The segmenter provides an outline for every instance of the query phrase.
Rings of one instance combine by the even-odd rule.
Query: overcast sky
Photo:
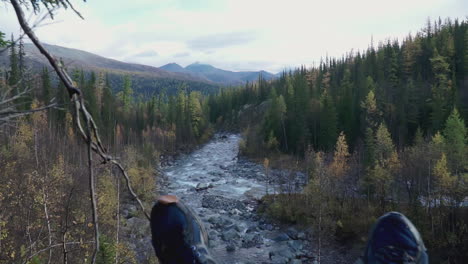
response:
[[[44,42],[87,51],[119,60],[157,66],[172,62],[185,66],[197,61],[228,70],[266,70],[272,72],[277,72],[287,68],[318,63],[323,56],[340,56],[352,49],[362,50],[367,48],[373,35],[374,43],[388,39],[401,39],[409,33],[415,33],[425,25],[427,18],[447,17],[465,19],[468,14],[468,0],[275,0],[88,0],[87,3],[72,1],[86,19],[82,20],[71,11],[60,10],[52,24],[44,25],[36,30],[38,37]],[[0,30],[9,34],[18,28],[17,21],[11,6],[5,2],[0,2]]]

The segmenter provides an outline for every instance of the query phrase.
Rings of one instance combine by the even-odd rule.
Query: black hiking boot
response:
[[[199,219],[193,211],[182,203],[176,196],[170,195],[166,195],[160,197],[154,206],[151,213],[151,219],[152,241],[156,254],[161,264],[217,264],[211,257],[207,247],[208,239],[207,234]]]
[[[379,218],[371,231],[362,262],[366,264],[428,264],[428,256],[422,239],[418,231],[408,218],[406,218],[403,214],[396,212],[390,212]]]

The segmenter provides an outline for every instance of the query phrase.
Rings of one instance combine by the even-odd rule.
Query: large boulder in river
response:
[[[219,229],[222,228],[233,225],[233,222],[228,218],[224,216],[214,215],[216,216],[211,216],[208,220],[208,222],[212,224],[214,227]]]
[[[223,240],[228,242],[238,238],[241,236],[233,229],[230,229],[226,231],[222,234],[222,238]]]
[[[197,184],[195,189],[198,191],[206,190],[207,189],[212,188],[214,187],[212,183],[199,183]]]
[[[279,234],[275,237],[272,239],[277,242],[288,241],[290,239],[288,235],[284,233],[281,233]]]
[[[259,246],[263,244],[263,237],[259,234],[255,234],[249,233],[245,235],[242,240],[242,247],[245,248],[249,248]]]
[[[302,242],[301,242],[297,240],[291,240],[287,242],[287,244],[293,251],[298,252],[302,250],[303,249],[303,245]]]
[[[236,250],[235,245],[230,243],[230,245],[229,243],[226,247],[226,251],[229,252],[234,252]]]
[[[286,234],[292,239],[297,240],[298,238],[298,232],[295,228],[291,227],[286,230]]]
[[[295,259],[295,254],[288,248],[281,248],[283,249],[278,249],[269,252],[269,257],[271,261],[271,263],[288,263],[292,260]]]

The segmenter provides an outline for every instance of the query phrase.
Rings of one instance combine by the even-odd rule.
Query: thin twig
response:
[[[63,243],[59,243],[47,247],[38,251],[31,255],[23,261],[23,264],[27,264],[32,258],[40,254],[53,248],[63,246]],[[77,241],[75,242],[67,242],[66,245],[72,245],[89,244],[93,244],[94,242],[95,241],[81,242]]]
[[[2,101],[0,101],[0,105],[3,105],[16,100],[19,99],[24,95],[29,92],[29,89],[27,89],[21,92],[16,95],[6,99],[2,99]],[[6,98],[5,96],[4,98]]]
[[[58,104],[54,103],[43,107],[27,110],[19,111],[15,110],[5,111],[0,111],[0,120],[4,120],[16,118],[22,116],[28,115],[35,112],[43,111],[48,109],[53,108]]]

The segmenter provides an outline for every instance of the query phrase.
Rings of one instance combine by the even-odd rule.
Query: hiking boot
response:
[[[152,242],[154,248],[157,256],[161,264],[215,264],[215,262],[211,257],[207,247],[208,237],[206,232],[199,219],[193,211],[182,203],[176,196],[170,195],[165,195],[160,197],[154,206],[151,213],[151,220]]]
[[[422,239],[418,231],[412,223],[403,214],[396,212],[390,212],[379,218],[371,231],[367,246],[362,261],[366,264],[428,264],[428,256]]]

